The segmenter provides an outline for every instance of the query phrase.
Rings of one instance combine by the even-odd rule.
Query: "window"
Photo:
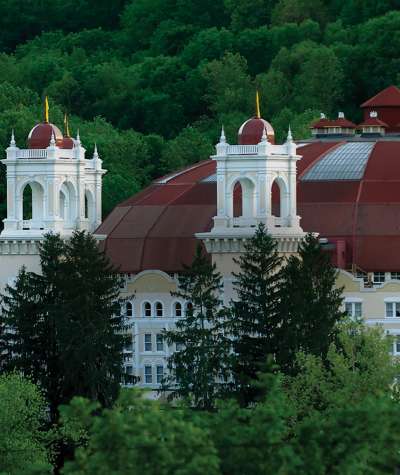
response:
[[[385,273],[383,272],[374,272],[373,275],[373,281],[374,285],[379,285],[384,283],[385,281]]]
[[[150,334],[145,334],[144,337],[144,351],[152,351],[152,335]]]
[[[175,317],[181,317],[182,315],[182,304],[180,302],[176,302],[174,306],[174,309]]]
[[[400,338],[398,335],[394,341],[394,354],[400,354]]]
[[[356,277],[358,278],[362,278],[364,281],[364,283],[368,283],[368,277],[367,273],[361,271],[357,271],[356,273]]]
[[[145,383],[147,384],[151,384],[153,382],[152,373],[152,366],[148,365],[147,364],[144,368]]]
[[[189,301],[186,305],[185,312],[186,315],[193,315],[193,304],[190,302]]]
[[[132,317],[133,315],[133,307],[131,302],[127,302],[126,307],[126,313],[127,317]]]
[[[124,350],[127,351],[132,351],[133,349],[133,340],[131,336],[129,336],[128,335],[127,340],[124,346]]]
[[[400,280],[400,272],[391,272],[391,279],[394,280]]]
[[[152,312],[151,305],[149,302],[145,302],[144,305],[144,316],[146,317],[150,317],[152,316]]]
[[[156,368],[156,380],[157,384],[160,384],[162,381],[164,373],[164,369],[162,365],[157,365]]]
[[[348,316],[352,318],[360,318],[362,315],[362,303],[360,302],[353,302],[349,301],[345,303],[345,310]]]
[[[162,303],[158,302],[157,302],[155,306],[156,314],[157,317],[162,317],[163,315],[163,307]]]
[[[184,349],[184,344],[180,342],[177,342],[176,345],[176,351],[183,351]]]
[[[133,373],[133,367],[129,365],[130,366],[126,366],[125,369],[125,370],[128,375],[132,375]]]
[[[387,318],[396,317],[400,317],[400,302],[385,302],[386,310],[386,316]]]
[[[164,346],[163,335],[161,334],[157,334],[156,337],[156,347],[157,351],[164,351]]]

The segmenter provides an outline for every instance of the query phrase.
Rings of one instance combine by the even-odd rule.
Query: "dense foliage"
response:
[[[92,236],[84,232],[75,232],[70,240],[63,241],[58,235],[48,235],[40,246],[41,274],[22,269],[13,284],[7,286],[1,298],[0,319],[0,371],[15,370],[29,377],[42,387],[47,400],[51,423],[58,420],[58,405],[71,401],[72,396],[80,395],[99,402],[108,407],[117,397],[122,374],[122,351],[125,339],[123,335],[124,321],[120,316],[118,300],[120,288],[120,278],[103,253],[99,251],[97,244]]]
[[[73,461],[67,463],[62,473],[71,475],[112,473],[116,475],[143,473],[167,475],[207,473],[222,475],[262,474],[301,475],[374,475],[393,474],[400,461],[399,451],[400,435],[397,426],[400,408],[392,382],[399,369],[398,363],[388,355],[388,343],[380,329],[364,329],[359,323],[342,325],[338,339],[343,346],[331,346],[328,357],[333,366],[330,370],[324,369],[323,359],[312,355],[299,355],[299,365],[305,370],[297,376],[287,377],[265,373],[260,379],[260,385],[265,388],[264,397],[249,408],[244,408],[232,399],[219,402],[214,411],[194,411],[186,406],[175,407],[158,401],[150,401],[137,394],[135,390],[123,391],[115,407],[99,412],[94,404],[79,398],[74,399],[70,405],[62,408],[63,422],[80,442]]]
[[[18,145],[23,146],[30,128],[41,119],[41,102],[45,93],[50,97],[50,119],[61,126],[64,111],[71,113],[71,127],[74,134],[79,127],[82,139],[91,154],[95,140],[109,173],[104,180],[104,213],[109,212],[115,204],[137,191],[162,173],[207,157],[217,137],[221,122],[225,124],[229,141],[233,141],[241,121],[254,113],[254,88],[260,88],[262,114],[273,122],[279,139],[283,138],[290,121],[296,138],[307,136],[309,123],[322,111],[331,115],[342,109],[354,121],[360,120],[359,104],[385,86],[398,83],[398,61],[400,16],[398,0],[350,0],[343,2],[336,0],[138,0],[95,1],[91,0],[44,0],[40,2],[9,0],[0,0],[0,144],[3,149],[7,144],[11,130],[15,129]],[[3,168],[0,183],[0,218],[4,216],[5,185]]]

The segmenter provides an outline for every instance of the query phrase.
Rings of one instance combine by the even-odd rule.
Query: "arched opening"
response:
[[[144,317],[151,317],[152,315],[152,311],[151,304],[149,302],[145,302],[143,306],[144,313]]]
[[[66,214],[67,199],[63,191],[60,191],[59,202],[59,214],[61,218],[65,220]]]
[[[85,218],[89,220],[90,225],[94,225],[95,223],[95,211],[93,195],[90,190],[86,190],[85,193],[85,204],[84,202],[85,210]]]
[[[32,197],[33,193],[30,184],[29,184],[25,186],[23,193],[23,220],[31,220],[32,218]]]
[[[279,185],[278,185],[275,180],[272,185],[271,196],[272,203],[271,204],[271,212],[273,216],[277,217],[281,217],[281,194]]]
[[[163,306],[161,302],[157,302],[155,306],[156,316],[159,317],[163,317]]]
[[[60,188],[59,201],[59,217],[64,220],[64,228],[69,228],[71,229],[75,227],[77,216],[77,201],[76,192],[74,186],[69,182],[64,182]]]
[[[276,177],[272,184],[271,191],[271,212],[273,216],[280,219],[277,223],[278,226],[283,226],[287,224],[283,221],[289,216],[289,195],[287,185],[284,179],[280,177]]]
[[[128,317],[132,317],[133,315],[133,307],[131,302],[127,302],[126,307],[126,316]]]
[[[22,192],[22,208],[21,212],[23,221],[23,229],[43,229],[44,205],[44,191],[41,185],[35,181],[30,183],[26,184]]]
[[[247,178],[243,178],[236,181],[232,186],[232,212],[233,218],[246,220],[254,218],[255,214],[255,188],[253,182]],[[235,223],[240,225],[240,222]]]
[[[233,193],[233,217],[240,217],[243,215],[242,196],[243,196],[242,191],[242,187],[240,183],[241,182],[236,182],[234,186]]]

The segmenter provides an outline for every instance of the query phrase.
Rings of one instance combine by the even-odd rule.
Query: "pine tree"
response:
[[[318,239],[309,233],[300,246],[298,256],[291,256],[282,273],[282,280],[280,312],[282,316],[282,326],[280,330],[280,343],[277,355],[277,361],[283,371],[290,373],[295,369],[296,353],[300,351],[325,358],[330,345],[334,340],[338,322],[343,318],[344,314],[341,309],[342,301],[342,289],[335,288],[336,276],[337,272],[331,264],[329,255],[323,251]]]
[[[253,383],[257,380],[257,373],[264,369],[269,358],[275,354],[278,344],[277,337],[280,323],[279,304],[280,268],[282,264],[282,259],[278,254],[275,240],[267,233],[264,225],[260,224],[253,235],[245,244],[245,251],[239,258],[234,260],[240,269],[238,273],[233,273],[234,279],[234,288],[238,297],[232,302],[226,326],[227,332],[231,335],[234,350],[233,369],[236,389],[238,397],[242,405],[247,405],[255,400],[260,392]]]
[[[125,340],[123,335],[124,323],[119,311],[120,278],[104,254],[100,252],[94,237],[84,232],[75,232],[69,241],[64,241],[57,235],[48,235],[40,246],[41,275],[21,269],[14,285],[7,287],[2,299],[1,325],[6,329],[0,337],[3,351],[2,369],[16,369],[30,377],[43,388],[48,402],[51,421],[55,422],[58,417],[58,406],[69,401],[75,394],[99,401],[103,406],[110,406],[117,397],[122,374],[122,353]]]
[[[170,391],[169,398],[179,397],[188,400],[195,408],[209,409],[213,408],[216,397],[221,395],[227,387],[229,378],[228,367],[228,360],[230,356],[229,340],[224,334],[222,326],[225,314],[220,295],[222,287],[222,277],[216,270],[215,264],[211,264],[199,244],[191,266],[185,266],[183,271],[179,276],[178,291],[171,294],[187,302],[186,307],[186,314],[176,322],[176,328],[165,332],[168,344],[177,344],[177,350],[168,359],[168,375],[165,379],[163,386],[164,391]]]

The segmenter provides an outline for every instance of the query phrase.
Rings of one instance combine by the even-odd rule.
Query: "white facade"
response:
[[[278,251],[283,252],[296,252],[299,241],[304,237],[304,233],[300,226],[300,218],[297,214],[296,185],[296,162],[302,158],[296,152],[296,147],[289,129],[286,143],[280,146],[269,143],[265,129],[260,143],[256,145],[228,145],[223,129],[219,142],[216,146],[216,154],[211,158],[217,162],[217,214],[214,218],[214,226],[209,233],[200,233],[195,235],[205,243],[208,252],[213,254],[241,252],[244,240],[253,234],[258,223],[264,223],[268,231],[278,241]],[[272,187],[275,182],[278,186],[280,193],[280,216],[274,216],[272,208]],[[234,191],[236,184],[240,184],[242,196],[241,216],[235,216],[234,209]]]

